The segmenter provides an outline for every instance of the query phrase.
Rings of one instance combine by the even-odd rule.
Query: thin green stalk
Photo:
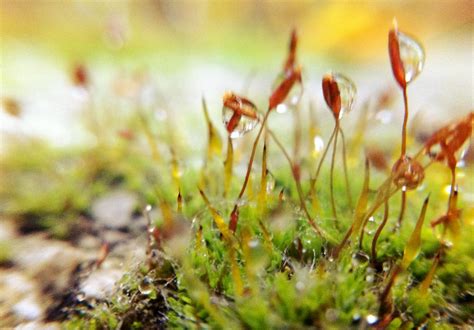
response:
[[[351,209],[353,208],[353,204],[351,192],[350,182],[348,176],[347,163],[346,150],[346,146],[345,137],[342,128],[339,129],[341,135],[342,141],[342,145],[343,163],[345,179],[347,197],[348,199],[349,205]]]
[[[324,161],[330,146],[333,140],[336,133],[336,127],[335,127],[332,133],[324,150],[320,160],[317,167],[316,171],[311,180],[310,195],[312,197],[314,197],[315,193],[315,188],[318,177]]]
[[[238,206],[240,200],[245,192],[249,179],[254,159],[259,140],[266,125],[266,122],[271,112],[272,111],[268,110],[263,118],[261,126],[258,132],[252,148],[251,154],[248,165],[246,173],[243,184],[235,203],[233,209],[231,213],[231,216],[237,214]],[[233,222],[232,221],[228,224],[232,224]]]
[[[288,162],[292,170],[292,174],[295,181],[296,187],[300,202],[300,205],[304,212],[310,224],[317,233],[322,237],[327,237],[326,233],[323,234],[322,230],[311,217],[305,203],[302,189],[300,179],[296,174],[294,170],[294,165],[288,153],[281,142],[278,139],[274,133],[270,129],[268,131],[270,135],[281,150]]]
[[[389,204],[387,199],[384,204],[384,214],[383,219],[376,232],[373,239],[372,244],[371,252],[372,258],[372,263],[375,264],[376,262],[377,257],[376,248],[377,242],[380,235],[388,220],[389,212]]]
[[[334,141],[332,156],[330,170],[330,193],[332,212],[335,219],[336,227],[339,227],[339,223],[338,219],[337,212],[334,195],[334,169],[335,157],[337,150],[337,142],[339,127],[339,123],[337,120],[335,130],[336,131]]]

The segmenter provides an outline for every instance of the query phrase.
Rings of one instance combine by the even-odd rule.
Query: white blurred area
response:
[[[159,94],[155,106],[164,108],[179,121],[181,133],[198,148],[206,141],[195,137],[205,135],[205,126],[200,106],[202,96],[206,97],[213,120],[218,123],[221,119],[221,97],[226,90],[246,91],[248,95],[263,109],[273,80],[278,73],[286,52],[288,32],[295,25],[300,32],[300,61],[304,68],[305,90],[305,104],[312,100],[322,109],[320,81],[322,75],[329,70],[341,71],[354,80],[358,88],[358,105],[389,86],[398,92],[392,76],[387,53],[386,38],[393,17],[397,16],[400,29],[417,36],[424,46],[427,58],[423,72],[408,88],[410,110],[413,115],[419,112],[434,123],[452,119],[472,110],[474,105],[472,29],[473,15],[468,1],[437,1],[432,3],[425,1],[370,1],[358,3],[324,1],[316,5],[308,2],[280,3],[255,1],[222,3],[210,1],[156,1],[91,3],[80,1],[23,3],[11,1],[2,1],[1,33],[0,98],[12,98],[18,102],[21,111],[18,118],[0,110],[0,151],[11,135],[39,136],[59,146],[64,146],[91,142],[83,123],[84,112],[91,111],[91,107],[108,103],[119,106],[123,96],[114,94],[114,81],[144,71]],[[92,91],[88,92],[71,84],[71,67],[78,62],[85,64],[90,72]],[[398,122],[402,115],[400,97],[393,108],[393,121]],[[285,123],[287,114],[275,120],[278,125]]]

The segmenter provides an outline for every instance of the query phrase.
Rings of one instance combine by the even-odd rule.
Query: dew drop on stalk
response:
[[[236,95],[228,91],[223,98],[223,108],[222,112],[223,118],[223,122],[231,138],[238,138],[244,135],[255,127],[259,121],[256,106],[250,101],[242,97]]]
[[[151,279],[147,276],[145,276],[140,283],[138,287],[139,291],[143,294],[146,295],[150,294],[153,290],[153,284]]]
[[[415,79],[421,72],[423,68],[425,60],[425,53],[420,43],[413,38],[403,33],[404,32],[397,31],[398,42],[399,46],[400,57],[402,62],[405,74],[405,79],[406,83],[409,83]]]

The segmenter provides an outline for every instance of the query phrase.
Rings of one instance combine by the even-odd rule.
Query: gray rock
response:
[[[120,228],[128,226],[131,220],[132,214],[137,203],[137,197],[130,192],[118,190],[119,191],[114,191],[107,194],[93,202],[91,209],[93,217],[99,225],[102,225],[108,228]]]
[[[80,285],[80,289],[84,294],[86,298],[103,299],[110,295],[113,291],[115,287],[115,283],[120,279],[123,274],[123,271],[116,269],[103,269],[101,268],[91,273],[89,277]]]

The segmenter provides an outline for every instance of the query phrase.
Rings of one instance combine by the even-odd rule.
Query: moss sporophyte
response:
[[[366,120],[372,110],[361,107],[351,117],[349,113],[356,108],[357,85],[342,73],[333,70],[322,76],[320,98],[324,100],[332,118],[327,139],[320,127],[324,125],[315,114],[313,106],[306,108],[301,100],[306,87],[303,65],[297,60],[298,37],[296,29],[291,30],[288,52],[263,106],[248,97],[247,92],[229,91],[222,96],[222,115],[221,126],[215,125],[205,99],[201,100],[207,131],[207,145],[198,172],[186,168],[186,160],[175,140],[161,140],[144,110],[137,113],[138,128],[124,143],[131,145],[143,139],[148,145],[153,171],[147,174],[152,187],[143,198],[150,205],[142,212],[147,222],[147,244],[146,259],[124,279],[114,299],[77,317],[85,322],[92,320],[108,328],[112,318],[123,326],[153,327],[153,316],[162,313],[169,327],[200,328],[374,328],[461,326],[470,323],[472,306],[462,303],[472,298],[472,267],[457,266],[457,261],[472,263],[468,239],[472,229],[472,220],[463,222],[462,208],[466,208],[468,184],[458,175],[463,149],[471,141],[474,113],[471,112],[434,132],[418,145],[410,139],[407,88],[423,70],[425,54],[420,42],[401,31],[395,23],[388,35],[388,53],[395,82],[402,90],[404,108],[399,151],[380,150],[368,144],[365,149],[366,133],[372,124]],[[284,135],[272,120],[280,114],[294,119],[294,135]],[[91,87],[85,68],[78,65],[73,74],[74,84]],[[376,107],[387,107],[396,94],[385,92],[374,96]],[[358,115],[362,117],[356,122],[357,131],[350,135],[341,127]],[[449,179],[449,196],[443,195],[444,175],[439,175],[446,167]],[[105,244],[98,258],[99,266],[110,251]],[[287,148],[288,137],[293,136],[293,151]],[[472,175],[472,165],[467,164],[462,171]],[[331,164],[323,163],[331,148]],[[450,280],[454,273],[460,280]],[[244,142],[253,141],[250,149]]]

